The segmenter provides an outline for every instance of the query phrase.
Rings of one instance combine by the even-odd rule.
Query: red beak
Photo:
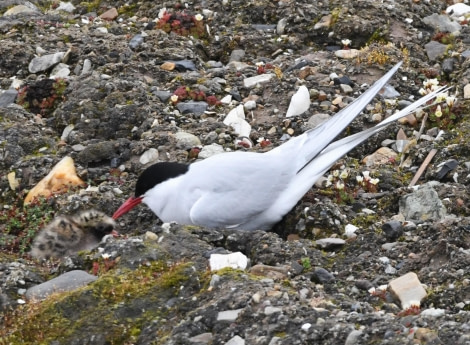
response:
[[[119,217],[128,212],[133,208],[142,202],[143,197],[139,197],[131,197],[124,202],[113,215],[112,218],[115,219],[119,218]]]

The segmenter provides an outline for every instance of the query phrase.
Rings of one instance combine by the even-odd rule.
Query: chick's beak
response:
[[[142,202],[143,197],[131,197],[125,201],[118,209],[113,215],[112,218],[115,219],[119,218],[119,217],[128,212],[133,208]]]

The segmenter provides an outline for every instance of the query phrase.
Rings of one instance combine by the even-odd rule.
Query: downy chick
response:
[[[112,232],[116,224],[112,218],[97,210],[92,209],[83,211],[75,215],[62,215],[58,216],[50,223],[39,232],[32,245],[31,256],[38,259],[61,258],[85,250],[89,250],[95,248],[101,241],[104,236]]]

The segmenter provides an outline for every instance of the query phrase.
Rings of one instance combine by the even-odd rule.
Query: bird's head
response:
[[[116,219],[128,212],[143,201],[147,192],[155,187],[159,184],[185,173],[188,171],[188,165],[175,162],[161,162],[150,166],[141,173],[136,183],[134,196],[126,200],[113,215],[112,218]]]
[[[116,226],[116,222],[112,218],[101,212],[93,209],[91,210],[87,210],[82,212],[73,219],[75,223],[80,224],[80,226],[96,235],[96,237],[101,238],[106,235],[113,233]]]

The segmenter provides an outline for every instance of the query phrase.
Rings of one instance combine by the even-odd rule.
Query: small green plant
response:
[[[361,175],[357,175],[355,179],[355,184],[350,178],[350,174],[347,168],[341,171],[335,170],[328,176],[327,180],[326,187],[332,187],[336,195],[337,202],[347,203],[353,201],[357,194],[359,188],[361,188],[368,192],[377,192],[377,185],[380,180],[377,178],[370,178],[370,171],[363,171]]]
[[[457,103],[457,98],[454,96],[450,96],[448,91],[446,91],[437,95],[435,100],[428,108],[429,120],[435,125],[441,128],[450,129],[454,127],[458,119],[461,117],[463,110]],[[423,86],[418,92],[423,96],[439,88],[439,82],[437,78],[427,79],[423,81]]]
[[[302,265],[304,269],[308,270],[312,268],[311,262],[309,257],[303,257],[302,259],[301,257],[301,261],[300,259]]]
[[[23,208],[22,199],[18,199],[15,204],[6,209],[0,210],[0,250],[24,254],[28,251],[33,240],[42,227],[53,219],[54,209],[46,198],[41,197],[34,200]]]

